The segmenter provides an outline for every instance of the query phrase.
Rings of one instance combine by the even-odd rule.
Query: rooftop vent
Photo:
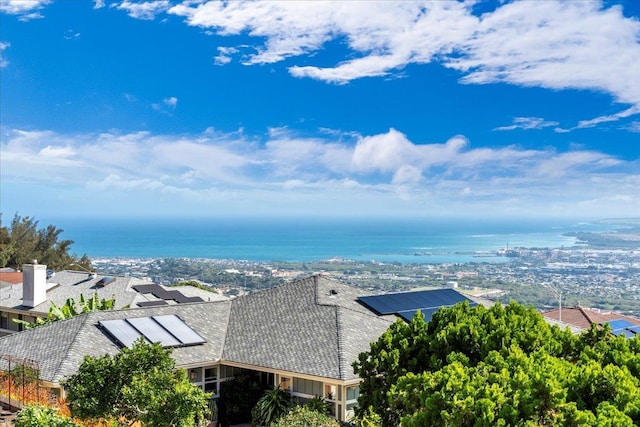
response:
[[[331,289],[329,293],[330,296],[334,296],[338,294],[337,290],[333,289]]]

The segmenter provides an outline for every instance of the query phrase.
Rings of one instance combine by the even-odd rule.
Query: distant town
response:
[[[540,310],[548,310],[562,306],[580,306],[640,316],[640,232],[636,227],[617,233],[579,233],[577,246],[569,248],[506,248],[495,252],[477,253],[477,262],[438,264],[428,262],[429,256],[415,254],[424,258],[424,262],[406,264],[371,261],[366,262],[341,259],[332,259],[313,262],[261,262],[236,260],[179,258],[161,259],[101,258],[93,260],[93,266],[103,274],[126,275],[150,279],[159,284],[197,283],[214,291],[231,297],[275,286],[291,280],[315,274],[322,274],[352,285],[387,292],[434,287],[454,287],[463,292],[505,303],[512,300],[535,307]]]

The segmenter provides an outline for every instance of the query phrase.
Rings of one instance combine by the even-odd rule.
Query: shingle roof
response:
[[[223,355],[223,360],[311,375],[344,380],[356,378],[350,366],[359,353],[368,349],[368,344],[378,338],[396,317],[378,317],[355,301],[356,296],[365,292],[316,276],[238,298],[233,302]]]
[[[41,367],[41,379],[56,383],[75,372],[85,355],[115,354],[120,348],[97,326],[99,321],[166,314],[176,314],[208,341],[204,345],[176,348],[172,352],[178,366],[199,365],[224,361],[342,380],[356,379],[351,364],[361,352],[369,349],[369,343],[375,340],[396,320],[396,316],[377,316],[357,302],[356,298],[368,292],[321,277],[315,276],[226,301],[195,303],[89,313],[67,320],[0,338],[0,353],[37,361]]]
[[[64,270],[56,272],[55,276],[47,280],[47,285],[54,285],[47,292],[47,300],[33,308],[23,306],[23,283],[12,285],[10,289],[3,289],[1,306],[22,310],[48,313],[52,301],[59,306],[63,305],[67,299],[72,298],[78,301],[81,294],[88,298],[97,292],[99,299],[115,299],[116,308],[135,307],[139,302],[158,301],[159,298],[150,293],[136,291],[135,287],[151,285],[151,281],[136,278],[123,276],[113,276],[114,281],[103,287],[96,284],[106,276],[100,275],[92,276],[85,272]],[[171,292],[178,292],[188,298],[199,297],[206,301],[214,301],[226,298],[215,293],[189,286],[171,288]],[[152,285],[165,290],[168,288],[158,285]],[[173,300],[168,303],[175,303]]]
[[[106,320],[170,314],[176,314],[188,325],[208,341],[201,345],[173,349],[173,356],[178,366],[199,365],[217,362],[221,356],[231,301],[219,301],[189,304],[173,305],[126,310],[102,311],[84,314],[65,321],[55,322],[51,324],[0,338],[0,354],[6,354],[16,358],[30,359],[39,363],[41,380],[57,383],[66,376],[76,372],[84,357],[88,355],[97,357],[106,354],[116,354],[120,348],[98,326],[99,320]]]

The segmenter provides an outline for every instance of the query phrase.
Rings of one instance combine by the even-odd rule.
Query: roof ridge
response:
[[[337,341],[338,363],[338,374],[340,379],[346,379],[346,375],[345,375],[348,363],[343,353],[343,349],[345,348],[345,343],[344,332],[340,313],[339,306],[335,306],[336,325]]]
[[[587,320],[589,323],[590,324],[595,323],[594,321],[584,309],[583,307],[579,306],[578,307],[578,308],[583,315]]]
[[[81,324],[77,329],[72,339],[68,345],[64,353],[65,355],[69,354],[70,350],[76,342],[79,334],[83,330],[88,318],[91,313],[82,313],[69,320],[76,319],[83,319],[77,322]],[[62,359],[58,365],[57,365],[52,378],[58,378],[62,373],[62,368],[65,364],[69,357]],[[84,319],[81,318],[84,317]]]
[[[220,350],[220,360],[223,360],[224,358],[225,351],[229,337],[229,335],[228,331],[232,312],[234,304],[237,299],[238,298],[229,300],[228,299],[229,307],[227,314],[227,317],[224,328],[224,338],[222,341],[222,347]]]

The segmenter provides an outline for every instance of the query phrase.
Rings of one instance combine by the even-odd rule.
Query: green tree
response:
[[[35,259],[52,269],[57,270],[67,269],[73,265],[79,265],[87,269],[91,269],[91,260],[84,254],[80,259],[69,253],[73,240],[60,240],[60,234],[64,231],[50,224],[44,228],[38,228],[39,222],[30,217],[22,217],[16,214],[8,228],[2,224],[2,217],[0,213],[0,267],[8,267],[20,269],[23,264],[30,263]]]
[[[296,406],[278,420],[270,425],[273,427],[340,427],[340,423],[336,420],[326,415],[311,409],[305,405],[306,406]]]
[[[542,425],[587,426],[605,423],[608,415],[623,425],[640,422],[640,392],[638,376],[640,337],[628,339],[611,335],[607,329],[600,330],[595,326],[578,337],[550,325],[534,310],[512,302],[507,306],[496,305],[488,309],[481,306],[473,307],[463,304],[437,311],[429,323],[419,313],[408,323],[397,321],[377,342],[371,343],[371,350],[360,355],[353,368],[362,377],[359,415],[369,408],[379,415],[383,425],[432,426],[515,426]]]
[[[290,392],[286,389],[282,389],[278,386],[270,390],[267,390],[252,409],[252,425],[270,426],[288,412],[292,408],[293,404]]]
[[[56,409],[51,408],[41,405],[30,405],[22,408],[18,413],[16,417],[15,424],[16,427],[80,427],[70,419],[59,414]]]
[[[115,304],[115,299],[100,299],[95,292],[91,298],[85,299],[83,294],[80,295],[78,306],[73,298],[68,298],[63,306],[59,307],[52,301],[50,305],[48,316],[45,318],[36,318],[35,322],[31,323],[20,319],[11,319],[16,323],[23,324],[26,329],[31,329],[51,323],[55,321],[68,319],[77,315],[97,311],[110,310],[114,308]]]
[[[183,370],[176,370],[170,350],[164,349],[158,343],[149,345],[140,340],[131,348],[124,348],[116,356],[85,357],[77,373],[67,378],[63,382],[72,415],[81,419],[94,420],[104,418],[118,425],[127,425],[134,421],[140,421],[143,426],[162,426],[189,427],[196,426],[198,422],[204,422],[209,415],[208,402],[209,396],[198,387],[190,383]]]

